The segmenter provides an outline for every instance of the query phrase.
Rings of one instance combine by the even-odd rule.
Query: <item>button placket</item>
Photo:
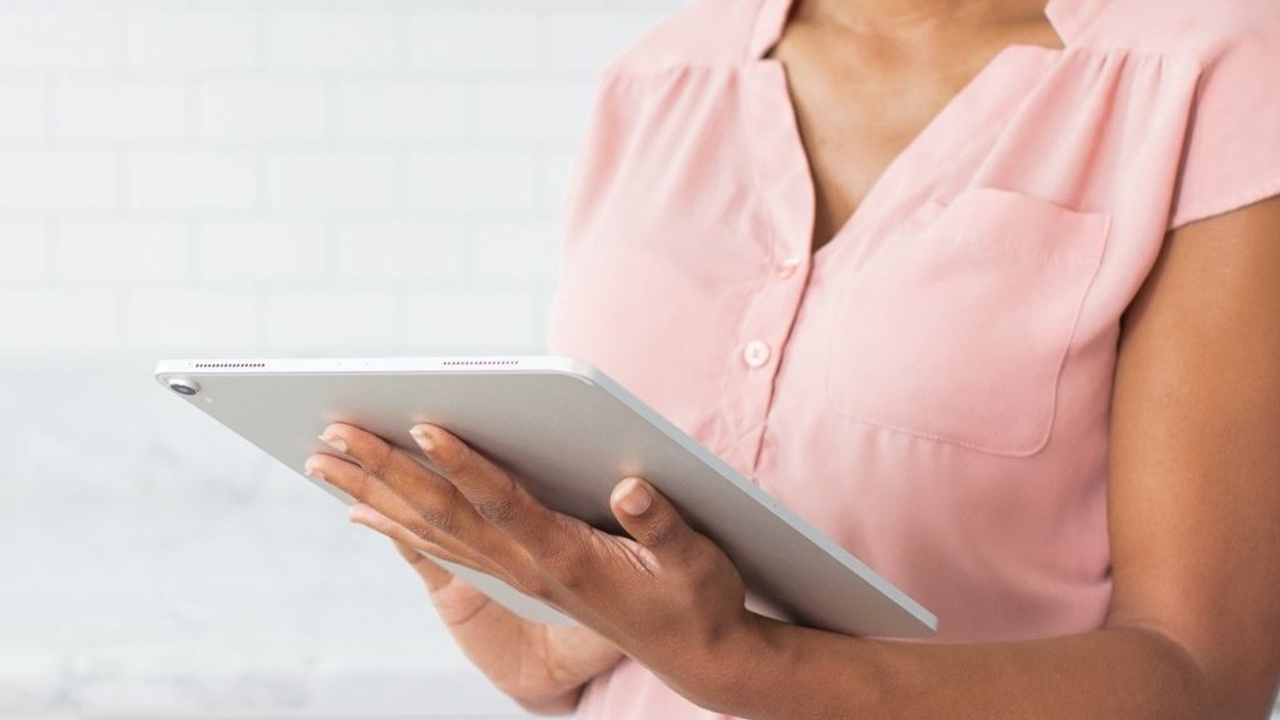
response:
[[[750,465],[755,463],[772,399],[774,381],[780,365],[781,356],[800,306],[807,280],[806,263],[795,255],[780,261],[775,261],[762,268],[765,275],[740,329],[735,368],[731,373],[736,389],[733,393],[733,424],[739,434],[739,446]]]

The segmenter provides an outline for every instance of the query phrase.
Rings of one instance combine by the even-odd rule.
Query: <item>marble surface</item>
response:
[[[6,441],[9,472],[0,482],[0,718],[350,717],[519,718],[519,708],[488,686],[453,645],[434,615],[419,581],[382,537],[346,522],[342,505],[165,392],[150,377],[154,358],[7,358],[0,359],[0,436]]]

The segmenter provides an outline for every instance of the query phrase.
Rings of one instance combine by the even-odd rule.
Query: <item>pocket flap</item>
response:
[[[986,248],[1049,264],[1083,265],[1092,266],[1099,263],[1110,225],[1110,214],[1077,211],[1032,196],[993,188],[974,188],[961,193],[940,213],[926,234],[976,243]]]

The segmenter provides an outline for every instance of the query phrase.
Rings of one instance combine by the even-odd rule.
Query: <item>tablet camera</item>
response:
[[[173,391],[186,396],[195,396],[199,391],[199,386],[192,381],[180,379],[174,379],[169,381],[169,387]]]

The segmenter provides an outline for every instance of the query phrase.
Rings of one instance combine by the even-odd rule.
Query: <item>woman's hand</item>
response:
[[[649,484],[635,477],[619,482],[610,499],[613,512],[630,537],[613,536],[543,506],[504,471],[443,429],[422,424],[411,431],[430,466],[359,428],[337,423],[325,430],[325,441],[354,462],[330,454],[311,456],[306,471],[335,485],[377,513],[356,509],[356,518],[386,532],[397,524],[410,532],[397,538],[438,558],[488,573],[568,614],[641,662],[695,702],[714,687],[723,692],[726,680],[718,673],[717,653],[724,643],[751,630],[757,618],[744,609],[745,589],[737,571],[718,546],[686,525],[674,507]],[[471,590],[452,598],[441,597],[456,620],[465,618],[472,605],[484,606]],[[445,576],[427,568],[424,577],[442,593],[449,591]]]
[[[584,683],[614,665],[623,656],[616,646],[593,631],[580,625],[556,626],[532,622],[508,610],[431,560],[419,551],[427,549],[425,543],[406,528],[364,504],[352,506],[349,519],[390,537],[400,554],[420,576],[439,615],[466,655],[501,690],[533,713],[558,714],[572,712]]]

